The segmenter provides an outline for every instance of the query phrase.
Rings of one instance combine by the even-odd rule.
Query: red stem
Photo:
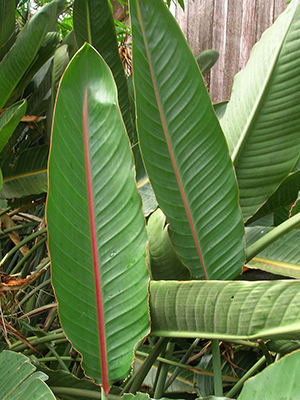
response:
[[[88,90],[86,87],[84,102],[83,122],[84,140],[84,145],[86,168],[86,173],[88,197],[89,214],[90,222],[91,238],[93,262],[95,282],[96,301],[97,307],[98,326],[101,362],[102,382],[104,393],[107,397],[110,389],[108,378],[107,359],[105,338],[104,319],[102,296],[101,289],[100,274],[97,243],[94,211],[92,183],[91,179],[90,160],[89,155],[87,119],[88,107]]]

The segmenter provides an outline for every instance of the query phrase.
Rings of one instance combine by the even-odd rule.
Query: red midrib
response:
[[[103,305],[102,298],[98,254],[96,234],[95,219],[93,201],[93,195],[91,177],[90,162],[88,140],[87,118],[88,108],[88,90],[87,87],[85,91],[83,119],[84,141],[84,145],[86,168],[86,173],[88,197],[88,201],[90,225],[91,236],[92,252],[95,283],[96,300],[98,323],[98,327],[100,350],[101,361],[102,383],[104,394],[108,395],[110,387],[108,379],[107,360],[105,337]]]
[[[140,10],[139,4],[137,1],[137,6],[138,16],[142,32],[150,70],[156,98],[161,119],[167,143],[173,166],[176,177],[179,187],[182,198],[189,222],[194,240],[195,242],[198,254],[204,274],[206,280],[208,279],[201,251],[197,237],[195,228],[185,194],[179,174],[177,166],[171,145],[169,136],[162,110],[160,100],[158,94],[156,83],[154,76],[150,55],[147,44],[143,25]]]

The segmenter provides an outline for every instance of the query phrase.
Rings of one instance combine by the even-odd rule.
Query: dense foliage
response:
[[[0,1],[0,101],[1,233],[0,398],[22,398],[77,399],[100,398],[100,383],[103,397],[158,398],[162,397],[263,399],[299,395],[299,380],[293,374],[300,361],[299,203],[300,105],[300,0],[294,0],[257,44],[245,69],[235,79],[229,103],[212,105],[202,76],[217,60],[217,52],[209,51],[194,58],[174,19],[162,0],[132,0],[130,4],[133,68],[131,77],[131,50],[123,42],[128,30],[125,24],[114,21],[110,2],[89,0],[29,2]]]

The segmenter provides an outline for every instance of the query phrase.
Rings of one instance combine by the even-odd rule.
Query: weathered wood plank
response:
[[[176,11],[176,18],[191,48],[195,55],[201,51],[211,48],[216,49],[220,54],[219,60],[205,79],[208,89],[210,92],[213,102],[218,102],[230,99],[231,90],[234,76],[244,67],[250,55],[251,50],[253,46],[260,38],[262,34],[274,21],[287,5],[285,0],[194,0],[185,0],[186,10],[184,13],[179,6]]]

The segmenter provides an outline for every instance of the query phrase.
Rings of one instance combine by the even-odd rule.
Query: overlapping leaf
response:
[[[0,120],[0,154],[7,142],[10,137],[19,123],[26,111],[27,105],[27,100],[21,100],[12,106],[1,115]]]
[[[150,301],[151,327],[153,335],[171,337],[185,337],[229,340],[244,339],[272,338],[277,339],[300,339],[300,281],[276,281],[254,282],[241,281],[231,282],[219,282],[215,281],[207,282],[157,282],[151,281],[150,286]]]
[[[237,400],[258,400],[265,399],[263,400],[284,399],[297,399],[300,391],[300,384],[298,372],[300,365],[300,351],[298,350],[284,357],[277,362],[273,363],[257,375],[246,382]],[[283,378],[287,376],[287,380]]]
[[[86,42],[90,43],[100,53],[111,69],[118,89],[118,98],[124,121],[130,139],[135,142],[132,118],[131,115],[129,93],[125,73],[119,53],[117,40],[113,17],[108,1],[104,0],[93,1],[89,0],[76,0],[74,3],[74,31],[78,45],[81,46]]]
[[[118,105],[116,88],[109,68],[97,52],[87,44],[75,56],[64,73],[58,93],[54,118],[49,166],[49,193],[47,207],[47,218],[49,234],[49,245],[52,267],[52,279],[59,306],[59,313],[63,329],[75,347],[83,356],[83,367],[87,375],[102,383],[106,394],[110,383],[128,377],[133,356],[133,347],[148,331],[149,327],[147,283],[149,278],[145,262],[146,231],[141,202],[134,179],[135,173],[131,149]]]
[[[43,193],[46,193],[48,189],[47,178],[47,165],[49,146],[45,145],[44,146],[36,147],[26,150],[16,157],[14,155],[4,158],[1,163],[3,175],[3,185],[0,194],[0,198],[4,199],[17,198]]]
[[[193,276],[211,279],[225,279],[234,277],[240,273],[244,260],[243,224],[238,202],[238,191],[234,172],[227,145],[196,62],[177,24],[161,0],[148,1],[134,0],[130,6],[133,36],[133,63],[139,140],[146,169],[158,201],[165,214],[170,225],[170,237],[176,251],[184,263],[191,271]]]
[[[240,202],[245,220],[249,219],[266,201],[292,169],[298,159],[300,151],[300,138],[299,134],[300,114],[300,6],[299,0],[293,0],[287,9],[276,21],[273,26],[264,33],[259,43],[255,46],[245,69],[235,77],[231,98],[224,116],[221,120],[221,124],[228,141],[230,151],[236,170],[240,191]]]
[[[41,45],[48,30],[55,20],[57,4],[55,1],[46,5],[37,12],[27,24],[21,32],[17,40],[9,52],[0,64],[0,109],[2,109],[26,71],[29,67],[34,59]]]

